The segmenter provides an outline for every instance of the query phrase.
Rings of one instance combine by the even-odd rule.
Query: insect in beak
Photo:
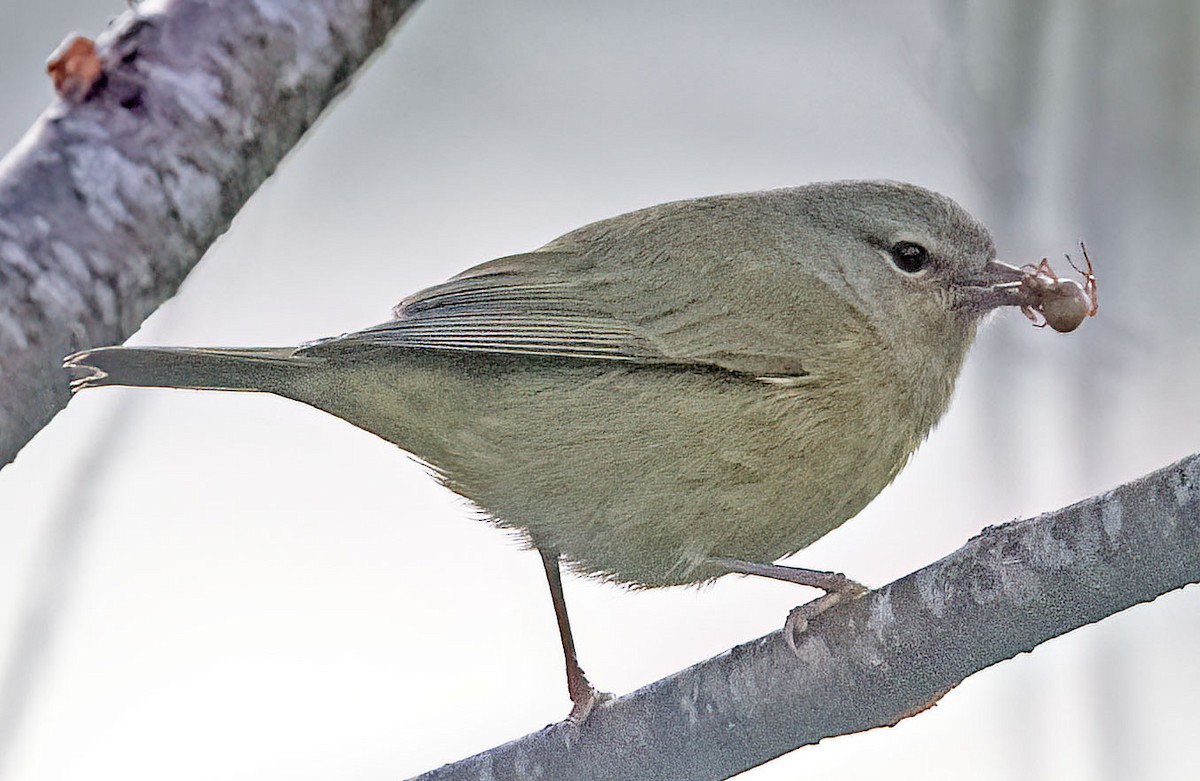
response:
[[[1082,269],[1072,260],[1069,254],[1065,256],[1068,263],[1083,278],[1083,282],[1059,277],[1045,258],[1037,265],[1028,264],[1020,268],[1024,276],[1019,280],[1006,286],[1015,286],[1021,310],[1037,327],[1049,326],[1058,332],[1065,333],[1075,330],[1087,317],[1094,316],[1098,310],[1097,283],[1092,263],[1082,240],[1080,246],[1087,269]]]

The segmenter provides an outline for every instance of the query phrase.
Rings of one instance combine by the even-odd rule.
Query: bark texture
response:
[[[145,3],[119,17],[95,45],[101,73],[94,81],[72,82],[0,164],[0,467],[6,463],[68,400],[67,377],[60,367],[62,357],[77,348],[123,342],[158,305],[168,298],[209,245],[226,229],[234,215],[384,39],[414,0],[168,0]]]
[[[778,631],[741,646],[597,708],[580,728],[560,724],[418,777],[424,781],[498,781],[534,778],[651,780],[656,781],[722,779],[824,738],[894,724],[927,708],[969,675],[1067,632],[1200,579],[1200,454],[1059,511],[987,529],[953,554],[856,601],[838,606],[813,621],[794,654]]]

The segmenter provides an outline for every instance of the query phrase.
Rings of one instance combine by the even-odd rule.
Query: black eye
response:
[[[899,241],[890,250],[893,261],[900,270],[913,275],[925,268],[930,260],[927,250],[919,244],[907,241]]]

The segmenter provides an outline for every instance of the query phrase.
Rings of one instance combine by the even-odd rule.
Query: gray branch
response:
[[[893,724],[928,707],[969,675],[1067,632],[1200,580],[1200,455],[1194,455],[1143,478],[1058,511],[988,529],[953,554],[856,601],[837,606],[813,621],[794,654],[778,632],[738,647],[597,708],[580,729],[560,724],[418,777],[424,781],[506,780],[535,778],[651,780],[655,781],[723,779],[820,739]]]
[[[63,356],[80,347],[123,342],[174,290],[210,244],[226,229],[234,215],[385,37],[415,0],[163,0],[152,13],[128,11],[97,42],[98,78],[89,78],[89,61],[79,60],[58,71],[83,71],[59,86],[62,93],[0,165],[0,467],[10,462],[22,446],[67,402],[67,379],[59,367]]]

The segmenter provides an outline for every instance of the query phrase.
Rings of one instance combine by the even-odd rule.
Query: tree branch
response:
[[[63,98],[52,104],[0,166],[0,464],[9,464],[18,451],[68,400],[66,379],[59,367],[62,356],[79,347],[122,342],[170,295],[239,209],[386,36],[415,0],[164,0],[124,14],[96,44],[100,74],[93,79],[87,58],[51,67]]]
[[[723,779],[822,738],[893,724],[928,707],[968,676],[1057,636],[1200,579],[1200,455],[1195,455],[1107,493],[1038,517],[989,528],[953,554],[856,601],[835,607],[812,622],[795,654],[776,631],[599,707],[578,730],[561,723],[418,777],[424,781],[548,778],[591,779]]]

